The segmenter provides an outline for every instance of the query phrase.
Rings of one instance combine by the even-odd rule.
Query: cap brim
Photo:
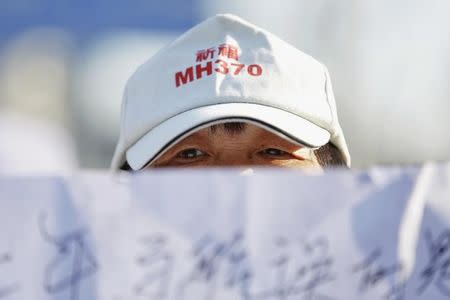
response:
[[[178,142],[194,131],[214,124],[237,120],[255,122],[275,133],[294,142],[311,147],[319,147],[325,145],[330,139],[330,133],[326,130],[307,120],[295,114],[276,108],[263,105],[248,103],[226,103],[200,107],[186,111],[170,118],[153,128],[143,136],[133,145],[126,151],[126,158],[129,165],[133,170],[138,170],[159,157],[166,150],[172,145]]]

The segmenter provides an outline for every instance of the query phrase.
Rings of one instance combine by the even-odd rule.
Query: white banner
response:
[[[256,170],[253,175],[241,175],[238,170],[178,171],[157,171],[135,176],[82,173],[70,177],[24,178],[0,177],[0,299],[123,300],[133,299],[200,300],[229,299],[257,300],[282,299],[450,299],[450,165],[427,165],[416,168],[374,169],[367,171],[336,171],[321,175],[307,175],[293,170]]]

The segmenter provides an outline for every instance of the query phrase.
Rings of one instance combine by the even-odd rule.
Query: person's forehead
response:
[[[193,131],[186,137],[194,137],[198,136],[207,137],[222,136],[226,135],[232,137],[246,136],[258,134],[267,135],[272,135],[274,134],[267,130],[262,127],[249,123],[245,122],[226,122],[222,123],[216,124]]]

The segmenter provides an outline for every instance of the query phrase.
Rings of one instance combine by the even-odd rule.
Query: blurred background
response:
[[[127,79],[137,67],[163,46],[197,23],[217,13],[234,13],[274,33],[327,65],[332,78],[341,123],[349,145],[354,167],[361,168],[377,164],[415,164],[430,160],[444,161],[450,159],[450,83],[450,2],[446,0],[425,1],[413,0],[314,0],[233,0],[223,1],[201,0],[76,0],[0,0],[0,173],[27,173],[64,171],[76,168],[108,168],[119,131],[120,106],[123,88]]]

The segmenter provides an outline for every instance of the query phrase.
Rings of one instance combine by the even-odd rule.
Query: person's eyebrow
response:
[[[211,134],[215,134],[218,130],[221,130],[228,135],[237,135],[242,133],[246,130],[246,126],[247,124],[243,122],[228,122],[226,123],[218,124],[210,126],[209,130]]]

